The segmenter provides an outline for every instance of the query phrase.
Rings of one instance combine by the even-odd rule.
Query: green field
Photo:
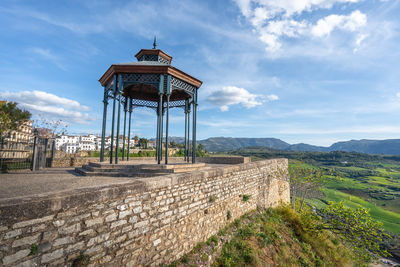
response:
[[[370,214],[374,219],[382,222],[386,230],[395,233],[400,234],[400,157],[386,156],[344,152],[306,152],[284,151],[261,148],[246,148],[232,153],[244,156],[251,156],[253,160],[284,157],[289,159],[290,164],[300,165],[304,167],[316,166],[334,172],[335,176],[327,176],[326,182],[321,187],[322,194],[318,194],[307,201],[320,209],[330,201],[343,201],[349,207],[356,208],[361,206],[370,210]]]
[[[324,192],[322,197],[312,199],[308,202],[320,208],[330,201],[338,202],[343,201],[345,205],[352,208],[363,207],[369,210],[372,217],[376,220],[380,221],[384,224],[384,228],[389,231],[395,233],[400,233],[400,165],[390,164],[382,164],[382,167],[374,168],[364,168],[352,166],[346,167],[332,167],[337,173],[337,177],[330,178],[320,191]],[[373,173],[375,175],[368,175]]]

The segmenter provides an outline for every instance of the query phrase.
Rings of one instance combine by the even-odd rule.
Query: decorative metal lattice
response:
[[[160,79],[159,74],[140,74],[135,73],[131,74],[123,74],[122,76],[124,84],[125,83],[137,83],[152,84],[156,84],[158,85]]]
[[[106,93],[108,99],[109,98],[110,99],[114,97],[114,94],[112,88],[109,88]]]
[[[193,96],[196,89],[196,87],[185,82],[173,76],[171,78],[171,89],[174,90],[183,90],[189,94]]]
[[[170,108],[181,107],[185,107],[185,100],[180,100],[176,101],[173,101],[169,102],[169,106]],[[167,106],[167,103],[166,102],[162,103],[164,104],[164,108],[168,107]]]
[[[161,63],[169,64],[169,61],[161,56],[158,56],[158,61]]]
[[[112,89],[114,82],[112,78],[111,81],[105,86],[105,90],[112,90]]]
[[[143,55],[141,56],[139,61],[158,61],[158,55]]]

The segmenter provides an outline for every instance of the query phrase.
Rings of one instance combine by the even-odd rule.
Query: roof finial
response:
[[[154,36],[153,49],[156,49],[157,45],[156,40],[156,36]]]

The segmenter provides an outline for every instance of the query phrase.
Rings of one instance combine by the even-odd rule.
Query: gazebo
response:
[[[120,131],[121,106],[124,112],[122,142],[122,160],[129,160],[129,155],[132,113],[133,109],[139,107],[149,108],[155,111],[157,115],[156,146],[156,161],[160,165],[163,155],[163,142],[164,120],[165,122],[165,164],[168,164],[168,150],[169,108],[183,108],[185,116],[184,161],[196,163],[196,140],[197,96],[199,88],[203,82],[195,78],[176,68],[171,65],[172,57],[160,49],[156,49],[156,42],[154,39],[153,49],[141,49],[135,56],[138,62],[130,62],[126,63],[112,64],[99,80],[104,89],[104,102],[101,144],[100,161],[104,163],[106,126],[107,116],[107,108],[110,100],[112,100],[111,138],[110,153],[110,164],[118,164]],[[126,131],[126,123],[127,113],[129,113],[128,120],[128,129],[127,133],[128,145],[125,150]],[[192,110],[192,145],[190,145],[190,114]]]

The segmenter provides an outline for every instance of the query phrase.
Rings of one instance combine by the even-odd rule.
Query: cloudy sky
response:
[[[158,38],[158,47],[173,56],[172,64],[204,82],[199,92],[198,139],[216,136],[249,137],[275,137],[291,143],[303,142],[318,145],[329,145],[338,140],[400,138],[400,27],[400,0],[253,0],[199,1],[183,0],[149,1],[108,1],[104,0],[70,1],[45,1],[1,0],[0,5],[0,98],[18,102],[21,108],[31,111],[35,118],[40,116],[50,120],[60,119],[69,124],[68,133],[100,133],[102,113],[102,88],[97,81],[112,63],[135,61],[134,55],[142,48],[151,48],[154,35]],[[141,136],[155,137],[156,113],[147,109],[134,109],[133,132]],[[171,111],[171,136],[183,136],[184,118],[181,108]]]

